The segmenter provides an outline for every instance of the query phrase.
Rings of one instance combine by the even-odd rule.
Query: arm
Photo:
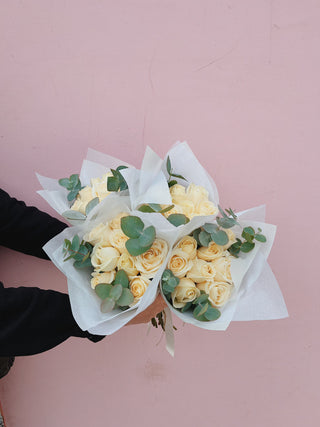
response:
[[[0,189],[0,245],[22,252],[26,254],[33,255],[45,259],[49,259],[42,249],[46,242],[62,231],[68,226],[66,224],[34,207],[27,207],[24,202],[12,198],[4,191]]]

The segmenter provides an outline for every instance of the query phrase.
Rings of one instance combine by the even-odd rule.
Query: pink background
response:
[[[320,422],[319,401],[319,343],[318,262],[316,221],[319,215],[319,188],[317,146],[319,127],[319,70],[320,2],[315,0],[228,0],[170,0],[76,0],[40,1],[9,0],[0,3],[0,96],[1,186],[15,196],[48,212],[54,213],[36,193],[39,187],[34,171],[57,179],[78,171],[89,146],[139,165],[147,143],[161,155],[177,140],[187,140],[217,183],[223,204],[239,210],[267,203],[267,222],[278,224],[278,233],[270,258],[270,264],[278,279],[290,313],[289,320],[233,323],[225,333],[203,331],[177,322],[176,357],[172,359],[159,341],[161,331],[154,330],[147,336],[147,326],[127,327],[96,345],[80,339],[72,339],[47,353],[18,359],[9,375],[0,382],[0,395],[8,427],[107,426],[172,425],[190,427],[195,425],[227,427],[318,426]],[[65,277],[49,262],[35,259],[1,248],[1,279],[7,285],[34,285],[66,291]]]

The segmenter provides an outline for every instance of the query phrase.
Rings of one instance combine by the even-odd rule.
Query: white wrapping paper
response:
[[[169,250],[165,261],[154,277],[140,301],[136,306],[124,311],[116,309],[109,313],[101,313],[100,308],[101,300],[90,286],[92,268],[78,270],[73,265],[73,260],[64,261],[63,251],[62,250],[65,238],[71,240],[75,234],[79,235],[80,239],[89,231],[97,225],[101,223],[105,223],[111,220],[120,212],[130,212],[130,203],[128,197],[122,197],[117,194],[112,194],[102,201],[95,211],[94,219],[87,220],[80,225],[68,228],[48,242],[43,248],[55,265],[67,276],[68,282],[68,288],[73,315],[81,329],[86,330],[94,334],[103,335],[109,335],[115,332],[137,315],[144,310],[155,300],[158,290],[158,284],[170,256],[172,244],[176,240],[177,234],[167,229],[163,229],[157,220],[159,216],[147,215],[135,211],[133,214],[140,217],[143,221],[146,227],[152,225],[156,227],[156,236],[167,241]]]

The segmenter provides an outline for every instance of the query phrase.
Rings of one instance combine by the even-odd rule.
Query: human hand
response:
[[[167,305],[166,303],[160,294],[159,294],[153,303],[145,310],[132,319],[131,321],[127,323],[127,325],[131,325],[143,323],[147,323],[154,317],[159,313],[164,310],[164,309]]]

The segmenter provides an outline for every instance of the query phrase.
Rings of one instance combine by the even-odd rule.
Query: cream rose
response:
[[[107,246],[103,246],[99,244],[94,246],[93,251],[91,257],[91,262],[95,269],[98,271],[110,272],[116,268],[120,255],[119,251],[113,247]]]
[[[190,258],[189,254],[179,248],[175,248],[172,252],[170,259],[168,263],[168,267],[176,277],[181,278],[185,276],[190,269],[191,271],[192,265],[193,267],[193,262]]]
[[[141,276],[134,276],[130,282],[129,286],[132,293],[134,297],[134,300],[131,306],[135,305],[141,298],[144,294],[150,282],[150,281],[147,277]]]
[[[196,257],[197,253],[197,242],[193,237],[189,236],[185,236],[177,243],[176,247],[177,249],[181,249],[183,251],[188,255],[190,259],[194,259]]]
[[[200,294],[200,290],[196,287],[194,282],[191,280],[187,278],[181,278],[180,281],[178,285],[172,293],[171,295],[172,299],[172,303],[175,308],[181,308],[185,306],[187,302],[190,302],[195,300]]]
[[[130,279],[134,278],[133,277],[138,275],[138,271],[135,265],[135,262],[133,257],[126,252],[123,252],[119,259],[117,266],[118,270],[124,270]]]
[[[99,243],[103,245],[103,246],[107,246],[110,245],[109,234],[110,234],[110,230],[108,226],[102,223],[95,227],[89,232],[84,235],[83,239],[93,245],[93,246]]]
[[[214,203],[208,200],[203,200],[198,203],[195,208],[195,214],[198,216],[205,216],[214,215],[218,213],[218,209],[214,204]]]
[[[224,255],[226,253],[225,252],[222,246],[217,245],[215,242],[211,241],[208,246],[209,247],[202,247],[197,250],[197,257],[206,261],[212,261]]]
[[[186,277],[192,280],[196,283],[198,283],[202,282],[206,280],[212,280],[215,276],[216,272],[213,263],[204,261],[204,260],[196,258],[193,262],[193,266],[192,267],[188,272]]]
[[[227,303],[231,296],[233,288],[233,285],[229,283],[225,282],[214,282],[208,286],[208,291],[209,292],[205,291],[209,296],[209,300],[212,304],[213,306],[217,307],[221,307]]]
[[[207,190],[203,187],[192,183],[187,187],[186,194],[189,200],[191,200],[195,205],[204,200],[208,200],[209,194]]]
[[[115,278],[116,272],[117,271],[113,270],[109,272],[98,273],[100,272],[94,272],[92,273],[91,286],[93,289],[99,284],[104,283],[108,284],[112,282]]]
[[[212,265],[213,264],[216,271],[215,280],[215,281],[232,282],[232,278],[230,269],[231,267],[231,262],[230,257],[226,256],[215,259],[215,260],[212,261]]]
[[[110,242],[111,246],[115,247],[121,254],[127,251],[126,248],[125,244],[126,242],[129,238],[123,233],[121,229],[112,229],[114,230],[110,230],[109,237]]]
[[[160,238],[156,238],[153,243],[151,248],[146,252],[136,257],[135,258],[135,263],[136,267],[141,274],[142,275],[149,278],[153,278],[163,263],[167,255],[168,251],[168,245],[166,241]]]
[[[195,206],[193,202],[191,200],[179,198],[178,200],[174,199],[175,206],[182,211],[180,212],[190,219],[194,217],[195,213]]]
[[[72,210],[75,210],[80,212],[85,215],[85,210],[88,203],[95,197],[92,192],[91,186],[87,186],[80,190],[77,196],[75,201],[71,207]]]
[[[181,196],[185,196],[185,187],[179,184],[176,184],[170,187],[170,193],[172,198],[178,197]]]
[[[114,218],[110,221],[109,222],[108,224],[111,230],[115,230],[114,229],[118,230],[120,229],[121,231],[121,218],[129,215],[125,212],[121,212]]]

